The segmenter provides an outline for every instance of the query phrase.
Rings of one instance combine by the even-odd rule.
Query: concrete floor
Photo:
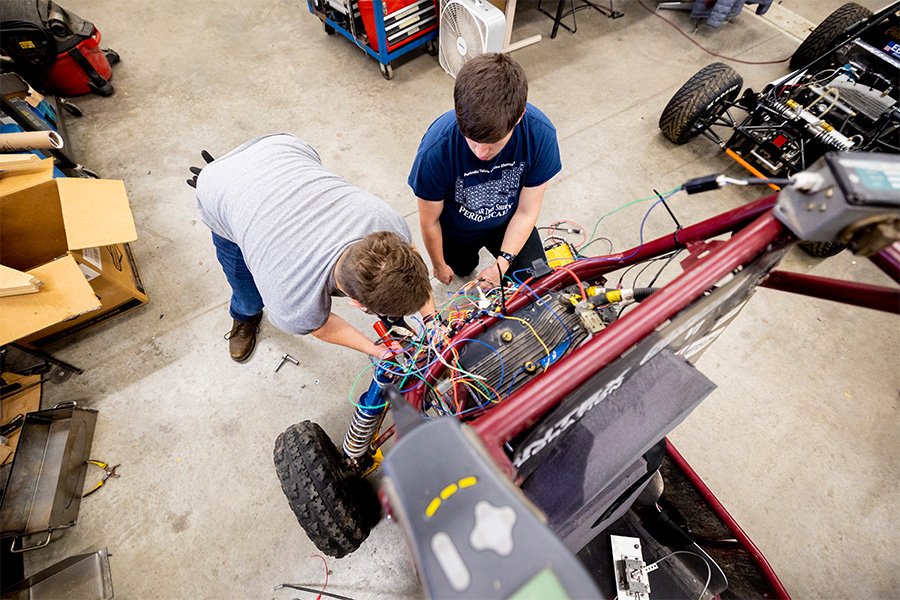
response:
[[[396,66],[393,82],[383,81],[376,64],[339,36],[327,37],[301,0],[249,0],[220,7],[207,2],[68,0],[65,6],[96,22],[124,62],[115,67],[115,97],[79,99],[86,116],[69,121],[75,149],[86,167],[126,182],[140,236],[133,246],[152,303],[57,349],[58,355],[83,367],[86,374],[45,390],[46,403],[75,398],[100,411],[92,454],[121,466],[122,477],[82,504],[79,524],[45,549],[28,554],[29,571],[86,550],[109,547],[118,598],[290,598],[299,594],[271,591],[281,581],[321,585],[324,567],[285,502],[272,466],[273,439],[291,423],[311,418],[338,440],[351,412],[346,391],[367,361],[362,355],[263,326],[258,351],[247,365],[234,364],[226,355],[228,289],[184,178],[204,147],[217,156],[255,135],[291,131],[312,142],[331,169],[387,200],[417,229],[414,199],[404,181],[421,135],[432,119],[452,105],[452,82],[433,57],[418,54]],[[698,365],[720,388],[670,436],[761,549],[795,598],[899,597],[900,583],[894,486],[898,478],[898,318],[762,290]],[[655,188],[670,189],[691,177],[734,167],[704,140],[676,148],[661,137],[655,123],[668,98],[692,73],[714,60],[635,2],[618,1],[627,16],[614,22],[590,11],[578,13],[579,30],[516,52],[530,79],[530,97],[557,125],[565,170],[550,184],[541,224],[568,217],[591,227],[600,215]],[[422,595],[397,526],[382,522],[359,551],[344,560],[329,560],[329,590],[357,598],[414,598]],[[748,11],[718,31],[700,28],[693,38],[719,53],[756,61],[785,58],[795,50],[799,40]],[[784,265],[791,270],[875,282],[887,281],[871,264],[847,254],[822,262],[792,251]],[[728,190],[671,201],[682,222],[691,222],[754,198],[756,191]],[[772,10],[806,31],[842,1],[786,0]],[[635,244],[642,209],[634,207],[605,220],[599,232],[621,249]],[[514,38],[550,31],[550,21],[521,0]],[[785,72],[781,65],[735,65],[754,88]],[[660,235],[670,226],[663,213],[655,211],[645,234]],[[337,311],[364,329],[371,325],[363,315],[338,302]],[[302,365],[272,372],[283,352],[299,357]],[[668,12],[666,16],[690,31],[686,15]],[[876,10],[882,0],[856,0]]]

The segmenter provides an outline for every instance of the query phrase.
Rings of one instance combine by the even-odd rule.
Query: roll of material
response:
[[[62,138],[56,131],[36,131],[34,132],[21,132],[0,134],[0,152],[10,152],[34,150],[57,149],[62,148],[64,143]]]

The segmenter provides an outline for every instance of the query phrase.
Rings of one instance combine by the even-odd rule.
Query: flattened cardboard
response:
[[[0,297],[32,293],[38,292],[42,283],[34,276],[0,264]]]
[[[42,159],[36,154],[28,153],[26,154],[0,154],[0,174],[15,172],[20,173],[37,171],[41,170]]]
[[[23,389],[4,398],[0,407],[0,423],[6,423],[12,420],[18,414],[24,414],[40,410],[41,392],[40,375],[23,376],[11,373],[3,373],[4,380],[8,383],[19,383]],[[0,451],[0,466],[11,462],[21,432],[21,428],[8,436],[8,442]],[[3,448],[9,451],[4,453]]]
[[[60,259],[33,269],[29,273],[44,282],[44,287],[36,294],[0,298],[0,345],[9,343],[49,326],[100,308],[101,304],[72,256],[67,256]]]
[[[101,268],[100,275],[91,280],[90,284],[101,303],[101,308],[71,320],[55,324],[20,340],[23,343],[40,347],[51,344],[76,334],[149,302],[128,243],[99,248]],[[95,255],[86,261],[83,256],[83,251],[75,250],[71,254],[82,268],[87,266],[96,273]]]
[[[55,183],[51,181],[47,181],[3,196],[0,206],[0,259],[4,265],[22,271],[26,271],[66,254],[68,249],[66,234]]]
[[[68,178],[55,180],[59,193],[59,198],[69,250],[136,241],[137,235],[123,180],[114,180]]]
[[[5,173],[0,176],[0,196],[5,196],[38,184],[43,182],[52,180],[53,174],[54,162],[52,158],[47,158],[40,161],[36,168],[27,172]],[[28,156],[35,156],[32,153]]]

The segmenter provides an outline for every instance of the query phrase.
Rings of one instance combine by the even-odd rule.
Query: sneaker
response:
[[[229,342],[229,350],[231,358],[237,362],[244,362],[250,357],[255,347],[256,339],[262,317],[262,313],[260,313],[248,321],[234,320],[232,327],[230,332],[224,336]]]

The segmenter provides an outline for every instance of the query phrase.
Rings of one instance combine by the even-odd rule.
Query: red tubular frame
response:
[[[900,284],[900,242],[896,242],[875,255],[871,257],[872,262],[896,282]]]
[[[712,287],[718,281],[755,257],[787,231],[769,210],[715,251],[636,307],[627,317],[614,322],[576,351],[564,357],[540,377],[533,379],[497,406],[471,422],[491,455],[508,476],[514,477],[516,471],[503,450],[504,444],[535,423],[592,376]]]
[[[792,235],[774,216],[772,209],[778,196],[774,194],[618,254],[576,261],[567,266],[568,271],[558,270],[542,279],[536,290],[556,290],[572,282],[572,272],[583,281],[731,232],[736,232],[731,239],[715,248],[700,260],[694,260],[681,275],[642,302],[621,319],[615,321],[583,345],[548,368],[547,372],[531,380],[498,405],[469,421],[495,462],[510,478],[515,479],[515,469],[504,451],[504,444],[536,423],[594,375],[700,297],[724,277],[750,263],[772,245],[789,241]],[[900,293],[896,289],[773,270],[760,285],[768,287],[895,313],[900,312]],[[778,598],[791,598],[764,556],[675,448],[667,441],[668,454],[753,558]],[[900,244],[895,244],[872,257],[873,263],[900,284]],[[453,337],[462,343],[481,334],[499,318],[484,316],[466,325]],[[511,314],[535,300],[535,294],[519,293],[506,304],[506,311]],[[407,393],[407,399],[416,409],[421,409],[425,392],[425,385]],[[445,367],[439,360],[427,372],[424,379],[431,382],[441,375]],[[454,348],[446,348],[442,357],[449,362]]]
[[[861,283],[851,282],[803,274],[774,270],[769,275],[760,285],[764,287],[853,305],[892,313],[900,314],[900,289]]]

